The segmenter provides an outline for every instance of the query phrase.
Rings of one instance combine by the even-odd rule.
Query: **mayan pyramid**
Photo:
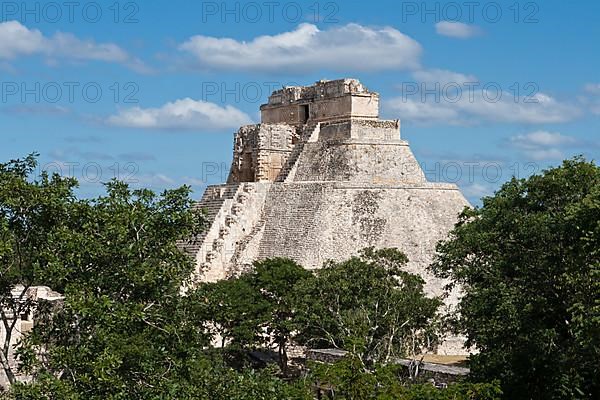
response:
[[[398,247],[409,257],[408,271],[424,276],[428,293],[442,295],[444,283],[427,273],[426,267],[431,263],[437,242],[445,238],[456,222],[458,213],[469,204],[454,184],[428,182],[408,143],[401,139],[399,120],[379,120],[379,94],[370,91],[354,78],[329,81],[320,81],[305,87],[286,87],[273,93],[261,108],[261,123],[241,127],[235,135],[233,160],[227,183],[208,187],[198,205],[206,211],[209,221],[208,229],[185,249],[196,258],[198,280],[213,281],[237,274],[255,260],[278,256],[291,258],[308,269],[319,268],[327,259],[344,260],[366,247]]]

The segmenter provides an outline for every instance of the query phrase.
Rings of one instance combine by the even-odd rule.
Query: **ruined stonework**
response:
[[[48,302],[52,304],[59,304],[64,298],[62,295],[44,286],[25,287],[21,285],[17,285],[11,289],[12,302],[24,304],[31,303],[31,306],[23,308],[28,311],[20,315],[14,315],[12,310],[9,306],[2,312],[3,316],[0,326],[0,346],[7,346],[8,350],[7,359],[9,368],[15,375],[16,380],[20,382],[25,382],[30,381],[31,377],[17,371],[16,350],[21,339],[33,329],[35,322],[37,306],[40,302]],[[0,367],[0,393],[3,389],[8,389],[9,385],[9,380],[6,372]],[[6,326],[12,327],[7,331]]]
[[[445,282],[430,275],[426,269],[433,259],[436,242],[445,238],[454,225],[458,214],[468,203],[455,185],[427,181],[407,142],[401,139],[399,120],[379,120],[379,95],[370,91],[355,79],[320,81],[309,87],[287,87],[272,93],[267,104],[261,106],[261,123],[240,128],[234,138],[234,156],[227,184],[209,186],[197,206],[206,209],[210,225],[197,241],[185,247],[196,259],[198,280],[212,281],[232,276],[249,267],[254,260],[278,256],[291,258],[309,269],[319,268],[327,259],[343,260],[357,254],[360,249],[370,246],[400,248],[410,259],[407,269],[422,276],[426,282],[426,290],[433,295],[442,295]],[[449,341],[441,352],[460,353],[460,340],[455,348]],[[449,305],[456,304],[456,294],[446,299]]]

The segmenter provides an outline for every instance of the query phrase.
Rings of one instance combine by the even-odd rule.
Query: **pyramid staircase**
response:
[[[190,239],[179,243],[179,246],[184,252],[192,257],[196,257],[199,251],[202,247],[208,233],[223,206],[227,200],[233,200],[240,187],[241,184],[231,184],[211,186],[207,187],[200,201],[195,204],[193,208],[204,212],[206,222],[201,233]]]
[[[295,174],[295,171],[298,159],[304,148],[306,142],[314,140],[320,129],[319,123],[309,123],[303,127],[300,136],[300,141],[296,145],[290,154],[286,162],[275,181],[281,183],[286,182],[290,182]]]

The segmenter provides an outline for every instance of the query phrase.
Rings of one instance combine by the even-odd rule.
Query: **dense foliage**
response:
[[[310,273],[292,260],[281,258],[274,258],[256,262],[253,269],[237,278],[201,285],[192,295],[201,304],[208,304],[211,311],[207,318],[210,322],[216,337],[220,338],[222,347],[249,349],[257,347],[276,348],[278,352],[279,363],[283,373],[287,374],[287,348],[299,327],[295,307],[295,288],[298,283],[311,277]]]
[[[261,260],[245,273],[220,282],[188,285],[194,262],[181,252],[177,244],[199,232],[203,225],[203,214],[193,211],[189,188],[166,191],[159,195],[114,181],[106,184],[106,195],[87,200],[76,198],[76,181],[46,174],[36,175],[36,157],[0,164],[0,314],[4,331],[13,332],[12,316],[35,312],[35,326],[18,348],[21,371],[32,376],[32,382],[14,385],[6,398],[83,400],[108,399],[313,399],[318,391],[335,399],[472,399],[600,399],[600,259],[600,168],[577,158],[531,179],[509,181],[495,196],[484,200],[483,207],[464,211],[449,240],[441,244],[434,271],[465,289],[455,325],[481,353],[471,358],[472,378],[479,382],[500,382],[502,393],[498,384],[458,382],[443,390],[415,379],[392,361],[398,357],[412,357],[435,346],[441,331],[439,299],[425,296],[422,278],[405,272],[406,257],[396,249],[365,249],[356,257],[340,262],[329,262],[313,274],[287,258]],[[345,349],[349,356],[335,364],[311,364],[304,370],[287,354],[298,345]],[[27,289],[42,284],[64,294],[65,300],[51,308],[27,300]],[[13,381],[16,370],[6,360],[11,346],[0,342],[0,365]],[[252,355],[255,351],[279,361],[264,368]]]
[[[560,166],[528,179],[514,179],[504,185],[494,196],[484,199],[482,208],[465,210],[449,241],[439,245],[440,256],[435,269],[440,276],[449,277],[463,286],[465,294],[460,305],[458,327],[468,335],[469,344],[477,347],[481,353],[472,357],[471,366],[474,377],[485,380],[500,379],[507,399],[585,399],[600,398],[600,167],[580,159],[567,160]]]
[[[147,190],[131,190],[124,183],[112,182],[107,185],[107,195],[91,200],[78,200],[74,194],[75,181],[45,174],[35,180],[36,161],[34,156],[0,165],[1,286],[2,312],[11,310],[36,312],[36,326],[20,348],[22,368],[34,378],[30,384],[14,384],[10,398],[21,399],[251,399],[302,398],[308,391],[285,383],[270,372],[235,371],[216,355],[205,352],[211,341],[203,316],[210,311],[180,293],[193,268],[192,261],[177,248],[178,240],[194,236],[202,224],[202,216],[192,211],[188,188],[168,191],[159,196]],[[17,283],[28,287],[42,283],[65,294],[63,305],[47,314],[30,302],[12,298],[11,289]]]
[[[426,297],[423,288],[424,281],[418,276],[404,272],[402,268],[407,261],[406,256],[395,249],[374,250],[370,248],[362,251],[361,256],[340,263],[330,262],[313,275],[290,259],[277,258],[256,262],[252,270],[236,278],[202,285],[193,294],[201,304],[209,304],[213,312],[208,316],[216,338],[220,337],[222,346],[233,348],[277,347],[281,368],[285,374],[287,366],[287,348],[293,342],[312,347],[336,348],[349,351],[365,362],[388,362],[400,356],[413,356],[433,347],[436,342],[436,317],[441,300]]]
[[[298,291],[298,306],[301,325],[299,341],[313,348],[337,348],[346,350],[358,355],[363,362],[388,362],[398,357],[412,357],[430,349],[437,343],[437,312],[441,302],[438,298],[427,298],[423,290],[424,281],[420,277],[402,270],[408,260],[404,254],[395,249],[374,250],[370,248],[362,251],[361,255],[340,263],[330,262],[317,272],[314,279],[305,281]]]
[[[159,196],[148,190],[133,190],[123,183],[113,181],[106,185],[107,195],[83,201],[74,194],[77,184],[74,180],[43,174],[36,179],[36,158],[32,156],[0,165],[0,244],[2,312],[35,312],[36,325],[19,346],[20,370],[34,378],[29,384],[14,383],[9,397],[13,399],[300,399],[313,397],[314,378],[310,374],[291,383],[282,379],[288,372],[287,347],[297,339],[312,340],[311,331],[316,319],[332,320],[325,306],[331,299],[314,290],[328,280],[332,294],[346,299],[335,308],[345,315],[340,321],[355,324],[352,331],[343,326],[336,327],[340,344],[353,351],[360,342],[360,355],[376,354],[375,348],[390,349],[387,354],[400,354],[402,338],[408,331],[393,331],[395,321],[406,319],[413,328],[423,327],[435,311],[439,300],[425,299],[421,280],[398,269],[407,259],[397,251],[379,252],[368,250],[363,257],[327,267],[326,271],[315,276],[291,260],[273,259],[257,262],[250,271],[237,278],[203,285],[191,290],[187,281],[194,267],[191,260],[176,246],[181,240],[194,236],[203,225],[202,215],[193,211],[188,188],[166,191]],[[64,294],[65,300],[51,310],[10,293],[18,283],[24,292],[31,286],[43,284]],[[279,360],[279,369],[254,369],[247,363],[231,363],[230,350],[243,354],[256,349],[275,349]],[[353,302],[348,297],[360,287],[364,287],[365,300]],[[371,301],[387,309],[388,318],[370,306]],[[410,316],[410,304],[404,300],[417,301],[416,315]],[[2,366],[11,373],[15,373],[3,357]],[[311,304],[318,305],[319,314],[310,313]],[[377,328],[366,323],[371,318],[383,328]],[[221,339],[222,348],[212,348],[217,338]],[[390,299],[400,307],[395,311]],[[4,322],[13,321],[6,313]]]
[[[496,382],[492,384],[482,383],[475,384],[462,382],[452,383],[442,390],[438,389],[429,383],[417,382],[407,383],[406,372],[397,365],[377,365],[370,370],[365,370],[362,362],[358,357],[351,355],[333,364],[313,364],[311,377],[317,382],[320,391],[334,399],[345,400],[431,400],[499,400],[502,393]]]
[[[15,332],[17,319],[12,317],[31,313],[33,305],[27,295],[29,288],[35,284],[60,281],[61,268],[56,265],[58,241],[70,230],[71,216],[80,207],[81,202],[77,201],[72,191],[77,182],[73,180],[42,174],[36,182],[28,182],[28,177],[35,171],[36,159],[33,155],[21,160],[15,160],[0,166],[0,318],[5,335],[0,346],[0,365],[10,381],[14,382],[16,372],[9,365],[8,361],[11,339]]]

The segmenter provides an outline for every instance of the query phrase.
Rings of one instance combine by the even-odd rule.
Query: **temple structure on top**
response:
[[[353,78],[319,82],[307,87],[286,87],[273,93],[267,104],[261,105],[261,123],[240,127],[234,138],[233,159],[227,183],[208,187],[197,206],[206,211],[210,226],[199,236],[182,246],[196,260],[198,280],[213,281],[235,275],[250,267],[253,261],[271,257],[290,257],[308,269],[320,268],[326,260],[345,260],[366,247],[397,247],[409,257],[408,271],[419,274],[426,280],[426,290],[433,295],[441,295],[446,282],[430,275],[426,267],[432,262],[437,242],[445,238],[456,222],[458,214],[468,203],[455,185],[428,182],[408,143],[401,139],[399,120],[379,120],[379,96]],[[459,354],[462,348],[461,340],[449,341],[439,349],[440,353]],[[447,299],[449,307],[457,303],[456,293]]]
[[[379,94],[370,91],[354,78],[330,81],[319,81],[315,85],[306,87],[287,87],[273,93],[269,98],[269,102],[261,106],[261,124],[242,127],[235,138],[234,157],[228,183],[275,181],[291,181],[294,174],[290,175],[297,159],[307,142],[357,141],[384,142],[389,144],[406,145],[400,139],[400,120],[379,120]]]
[[[379,95],[370,91],[355,79],[344,79],[332,81],[319,81],[315,85],[306,87],[287,87],[273,93],[269,98],[269,103],[261,106],[261,122],[266,123],[284,123],[297,126],[306,124],[310,122],[326,122],[344,120],[352,118],[357,118],[375,120],[379,119]]]

